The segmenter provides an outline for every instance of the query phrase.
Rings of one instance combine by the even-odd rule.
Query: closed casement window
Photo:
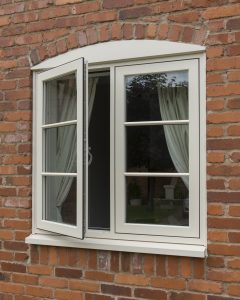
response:
[[[33,168],[34,210],[33,234],[26,239],[29,243],[115,250],[197,256],[204,256],[206,251],[205,166],[205,56],[203,47],[191,45],[152,41],[127,41],[100,44],[79,49],[42,63],[35,67],[34,84],[35,91],[34,112],[34,164]]]

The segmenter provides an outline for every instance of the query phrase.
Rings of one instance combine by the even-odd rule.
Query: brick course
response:
[[[113,0],[17,0],[0,0],[0,118],[1,122],[0,127],[0,175],[0,299],[8,300],[61,299],[96,300],[135,300],[140,299],[165,300],[240,300],[240,169],[239,165],[240,159],[240,84],[240,4],[238,0]],[[122,39],[148,39],[165,40],[205,45],[207,49],[207,177],[208,201],[208,257],[204,259],[114,252],[27,245],[23,241],[31,230],[31,159],[32,83],[30,66],[69,50],[91,44]]]

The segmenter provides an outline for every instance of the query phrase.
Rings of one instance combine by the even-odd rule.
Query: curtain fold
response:
[[[185,173],[189,173],[189,133],[187,123],[182,125],[164,125],[164,130],[167,146],[172,160],[177,172]],[[178,87],[161,87],[159,84],[158,88],[158,92],[160,111],[163,120],[188,120],[188,88],[184,86]],[[188,177],[182,175],[182,179],[188,189],[189,185]]]

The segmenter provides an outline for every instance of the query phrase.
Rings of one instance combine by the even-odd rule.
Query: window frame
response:
[[[79,59],[59,66],[40,73],[36,75],[37,92],[36,97],[36,134],[37,140],[35,141],[36,145],[35,151],[37,159],[35,167],[36,185],[36,227],[50,232],[62,234],[81,239],[83,238],[83,224],[82,220],[83,204],[83,181],[82,183],[83,174],[83,122],[79,121],[83,118],[84,79],[83,74],[84,59]],[[62,124],[76,124],[77,134],[77,173],[73,176],[77,178],[77,216],[76,220],[77,222],[76,226],[71,225],[47,220],[43,218],[45,204],[43,192],[44,180],[43,178],[47,176],[60,176],[66,173],[52,172],[46,172],[44,169],[44,150],[45,135],[44,133],[45,129],[58,127]],[[77,88],[77,119],[75,120],[50,124],[44,124],[44,100],[45,98],[44,85],[46,81],[60,78],[65,75],[71,74],[72,73],[76,73],[76,81],[79,82]]]
[[[201,125],[199,136],[202,142],[199,155],[201,169],[199,173],[200,181],[200,199],[199,207],[200,217],[199,236],[192,238],[175,237],[167,236],[163,236],[158,239],[146,235],[134,239],[132,234],[120,233],[116,233],[114,229],[116,208],[114,202],[115,190],[111,190],[110,194],[111,204],[110,221],[111,229],[109,232],[102,230],[93,230],[86,227],[84,231],[84,239],[82,240],[65,236],[57,235],[38,229],[36,225],[36,202],[33,200],[33,208],[34,212],[33,221],[33,234],[26,239],[27,243],[50,245],[76,247],[83,248],[116,250],[136,252],[169,254],[202,257],[206,255],[206,179],[205,171],[206,167],[206,153],[205,142],[206,138],[205,131],[205,122],[206,118],[205,113],[205,66],[206,60],[204,47],[196,46],[200,49],[191,51],[191,45],[185,45],[181,53],[169,55],[158,53],[157,52],[149,58],[141,54],[133,59],[125,53],[121,59],[120,48],[118,52],[119,59],[113,58],[110,54],[109,61],[105,61],[100,57],[98,62],[93,62],[86,57],[89,63],[89,71],[95,71],[109,69],[111,79],[110,98],[114,99],[111,103],[110,110],[110,119],[111,125],[115,123],[115,99],[116,93],[115,68],[130,65],[161,62],[191,59],[198,59],[199,75],[199,102],[204,103],[200,108],[200,118],[199,122]],[[114,126],[110,126],[110,141],[111,145],[110,154],[110,161],[114,162],[114,140],[115,130]],[[59,59],[54,62],[47,64],[42,63],[37,67],[32,68],[37,71],[42,71],[52,65],[58,65]],[[34,172],[34,163],[33,166],[33,188],[37,184]],[[73,55],[65,55],[65,60],[69,61],[74,56]],[[110,175],[114,174],[114,164],[111,163]],[[36,88],[36,79],[37,75],[34,71],[34,85]],[[112,175],[110,185],[113,186],[115,178]],[[102,43],[107,44],[109,52],[111,51],[111,43]],[[85,205],[85,217],[87,221],[87,206]],[[34,89],[34,99],[36,99],[36,89]],[[172,48],[177,43],[170,43]],[[98,53],[95,47],[94,56]],[[36,112],[34,109],[34,114],[36,117]],[[143,41],[135,41],[139,43]],[[144,47],[145,50],[149,47]],[[170,53],[173,50],[169,49]],[[36,139],[32,141],[35,143]],[[36,161],[36,154],[34,156]]]
[[[199,118],[198,113],[199,109],[198,72],[198,59],[187,60],[177,60],[162,62],[135,64],[131,64],[115,68],[116,80],[116,109],[117,113],[115,121],[116,127],[116,135],[117,137],[115,146],[117,159],[115,160],[116,172],[116,177],[115,181],[118,182],[115,195],[116,211],[120,212],[116,216],[116,232],[143,235],[165,236],[184,237],[199,237],[199,211],[192,208],[199,207],[199,197],[198,193],[199,187],[199,139],[195,139],[195,143],[191,143],[196,136],[196,130],[198,130]],[[126,159],[125,151],[126,139],[124,132],[126,127],[121,125],[132,122],[125,122],[124,118],[126,109],[125,104],[124,76],[136,74],[144,74],[165,72],[178,71],[187,70],[189,75],[189,102],[188,100],[189,117],[188,121],[189,127],[189,188],[189,199],[193,199],[189,203],[189,226],[157,225],[131,224],[124,222],[126,207],[125,208],[126,201],[121,201],[126,194],[123,174],[129,173],[124,171],[124,167]],[[181,124],[183,120],[179,121],[160,121],[161,124]],[[154,177],[154,173],[148,172],[145,175],[149,174]],[[197,96],[193,95],[195,90]],[[140,122],[144,124],[149,122]],[[172,173],[176,175],[180,173]],[[196,102],[192,101],[193,98]]]

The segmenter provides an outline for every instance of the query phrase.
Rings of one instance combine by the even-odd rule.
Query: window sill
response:
[[[68,247],[90,249],[107,250],[118,251],[135,252],[153,254],[172,255],[203,258],[207,256],[207,250],[205,246],[201,245],[194,245],[162,243],[144,242],[129,241],[109,239],[101,239],[85,238],[84,240],[80,240],[72,238],[66,236],[45,234],[32,234],[27,237],[25,241],[29,244],[42,245],[55,246]]]

